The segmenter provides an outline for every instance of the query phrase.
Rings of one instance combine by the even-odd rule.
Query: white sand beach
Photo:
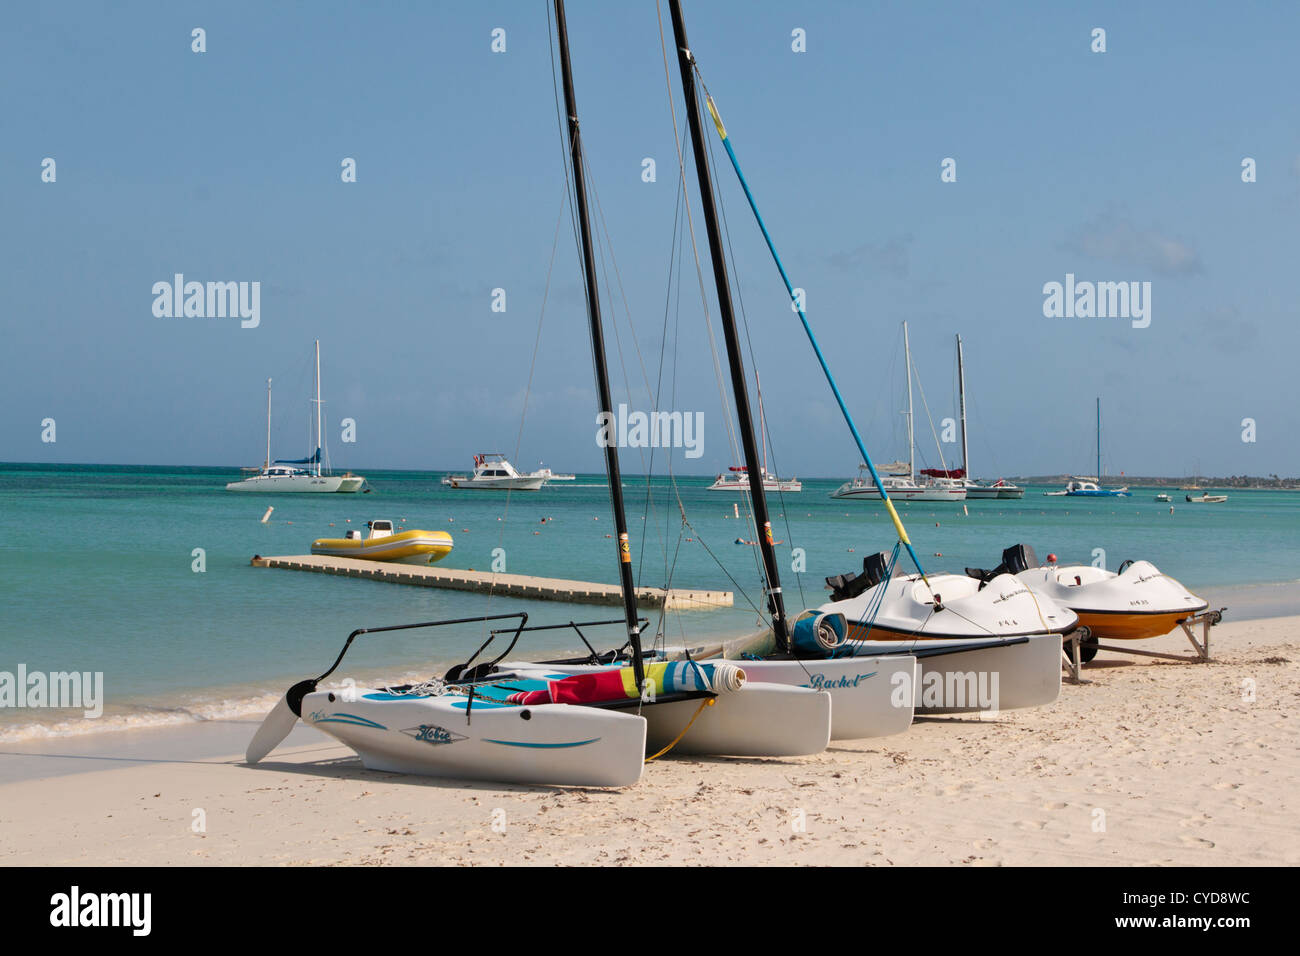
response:
[[[0,761],[48,762],[49,774],[0,785],[0,863],[11,865],[358,864],[664,864],[1271,865],[1300,863],[1300,760],[1295,712],[1300,701],[1300,616],[1225,623],[1213,630],[1212,664],[1187,664],[1103,654],[1084,673],[1091,683],[1064,687],[1056,705],[984,719],[919,719],[907,734],[874,741],[839,743],[816,757],[784,760],[660,759],[649,766],[639,786],[619,791],[472,784],[368,772],[347,749],[307,728],[255,769],[242,765],[240,755],[179,760],[174,739],[167,755],[123,757],[120,768],[74,773],[65,742],[53,740],[0,753]],[[247,740],[258,722],[240,720],[221,732],[220,741]],[[1175,652],[1190,648],[1178,633],[1140,646]]]

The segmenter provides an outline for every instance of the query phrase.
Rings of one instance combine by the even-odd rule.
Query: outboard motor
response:
[[[858,596],[884,579],[888,573],[890,554],[881,552],[863,558],[863,571],[859,574],[836,575],[826,578],[827,585],[831,588],[833,601],[847,600]]]
[[[991,570],[969,568],[965,569],[967,575],[980,581],[982,587],[998,575],[1008,573],[1014,575],[1026,570],[1040,566],[1033,547],[1026,544],[1018,544],[1003,550],[1003,561],[999,566]]]
[[[1004,550],[1002,568],[1004,572],[1014,575],[1031,568],[1039,567],[1040,563],[1032,546],[1025,544],[1018,544]]]

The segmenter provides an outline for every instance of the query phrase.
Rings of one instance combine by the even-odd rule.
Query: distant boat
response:
[[[762,444],[762,464],[760,468],[760,475],[764,491],[785,492],[800,492],[803,484],[796,478],[781,479],[767,471],[767,467],[765,418],[760,385],[756,372],[756,385],[760,419],[760,436]],[[751,489],[747,466],[731,466],[728,473],[719,474],[709,489],[713,491],[724,491],[743,492]]]
[[[715,491],[747,491],[751,488],[746,466],[729,467],[729,473],[719,474],[709,489]],[[791,492],[800,492],[803,484],[797,478],[781,479],[769,473],[766,468],[759,468],[764,491]]]
[[[1101,433],[1100,398],[1098,398],[1096,407],[1097,435],[1097,476],[1096,481],[1090,477],[1084,478],[1076,477],[1069,482],[1063,491],[1043,493],[1048,496],[1119,497],[1124,497],[1132,495],[1127,486],[1109,489],[1101,487],[1103,477],[1101,455]]]
[[[421,530],[395,531],[392,521],[387,519],[377,519],[367,522],[369,534],[363,541],[360,530],[349,531],[343,539],[317,539],[311,546],[311,554],[419,565],[428,565],[439,561],[452,551],[453,537],[446,532]]]
[[[322,467],[322,430],[319,339],[315,341],[315,373],[316,445],[314,453],[307,458],[295,460],[272,460],[271,455],[271,378],[267,382],[267,450],[264,466],[244,470],[254,473],[238,481],[227,483],[226,490],[238,492],[278,493],[353,493],[362,490],[366,478],[348,473],[336,477]]]
[[[459,489],[498,490],[524,490],[533,491],[540,490],[547,480],[546,476],[540,473],[521,473],[500,453],[483,453],[474,455],[475,469],[471,476],[449,476],[443,480],[446,485]]]
[[[909,457],[902,473],[882,476],[881,481],[890,498],[925,501],[965,501],[967,494],[963,479],[943,476],[949,473],[945,470],[921,483],[916,480],[913,414],[912,366],[907,322],[903,321],[903,331],[908,398],[907,423]],[[859,466],[860,476],[843,484],[830,494],[832,498],[854,500],[882,500],[882,495],[870,473],[870,469],[864,464]]]
[[[882,475],[881,481],[890,497],[905,500],[938,501],[964,501],[967,493],[956,479],[942,479],[942,484],[921,485],[907,475]],[[844,483],[831,494],[832,498],[841,499],[881,500],[881,495],[866,465],[859,465],[861,475],[850,482]]]
[[[1190,494],[1185,496],[1187,502],[1192,503],[1222,503],[1228,500],[1227,495],[1212,495],[1208,493],[1204,493],[1198,497],[1194,497]]]
[[[1170,495],[1166,493],[1159,493],[1154,497],[1154,501],[1163,503],[1167,503],[1171,501]]]
[[[994,482],[980,481],[970,478],[968,448],[963,353],[960,335],[957,335],[957,346],[959,395],[962,447],[962,468],[959,475],[953,477],[960,477],[968,499],[1023,499],[1024,489],[1010,482],[1000,478]]]
[[[533,474],[544,476],[546,482],[565,481],[572,481],[576,480],[576,474],[557,474],[548,468],[542,467]]]

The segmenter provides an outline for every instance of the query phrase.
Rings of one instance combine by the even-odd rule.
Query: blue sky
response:
[[[0,37],[0,253],[3,257],[0,460],[251,465],[262,458],[265,378],[276,379],[276,451],[305,455],[310,343],[320,337],[332,459],[342,467],[463,468],[476,450],[514,453],[563,186],[544,3],[384,3],[380,4],[171,3],[7,5]],[[955,411],[953,334],[965,340],[977,475],[1091,472],[1095,396],[1102,395],[1108,472],[1300,474],[1295,267],[1300,229],[1300,154],[1294,49],[1300,9],[1291,4],[792,4],[695,1],[685,7],[691,42],[765,216],[876,459],[903,454],[901,320],[909,320],[915,361],[936,420]],[[647,372],[657,377],[678,180],[655,4],[571,2],[568,9],[578,102],[591,170]],[[804,476],[852,474],[856,456],[729,168],[717,170],[779,469]],[[575,245],[566,223],[556,255],[519,461],[598,471],[594,395]],[[679,469],[712,473],[731,462],[694,276],[688,275],[666,381],[676,374],[674,408],[705,413],[705,454]],[[194,280],[261,282],[261,321],[154,317],[152,285],[179,272]],[[1078,280],[1152,282],[1152,323],[1043,317],[1043,284]],[[646,407],[621,296],[615,289],[624,358],[612,356],[618,395]],[[357,420],[357,443],[339,441],[341,417]],[[342,158],[357,159],[357,183],[340,182]],[[1242,158],[1256,159],[1258,182],[1241,182]],[[957,160],[957,182],[939,181],[944,157]],[[207,53],[191,52],[192,28],[206,29]],[[656,158],[657,182],[641,182],[642,158]],[[57,443],[40,442],[44,418],[57,420]],[[1106,29],[1106,53],[1090,51],[1093,28]],[[1257,442],[1242,442],[1242,418],[1256,419]],[[43,158],[56,160],[57,182],[41,182]],[[507,289],[506,313],[490,311],[496,287]],[[792,29],[806,30],[807,52],[791,51]],[[489,49],[495,27],[506,30],[506,53]]]

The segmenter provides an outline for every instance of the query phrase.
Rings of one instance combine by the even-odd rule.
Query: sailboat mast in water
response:
[[[959,388],[959,409],[961,422],[962,466],[964,478],[969,479],[971,475],[968,460],[968,441],[967,436],[963,354],[961,337],[956,335]]]
[[[271,391],[272,379],[268,377],[267,384],[267,443],[266,458],[264,468],[269,469],[271,462]]]
[[[688,44],[679,0],[671,0],[670,7],[701,200],[707,228],[720,314],[725,338],[737,415],[748,475],[755,520],[767,584],[767,602],[778,652],[790,651],[790,640],[760,462],[737,331],[705,142],[698,107],[693,58]]]
[[[611,417],[613,413],[594,257],[587,203],[582,146],[571,69],[565,13],[563,0],[554,0],[574,189],[574,208],[578,217],[589,322],[599,409],[602,415]],[[603,445],[617,540],[620,580],[633,668],[637,687],[645,686],[639,626],[631,568],[630,548],[616,440],[610,438]]]

